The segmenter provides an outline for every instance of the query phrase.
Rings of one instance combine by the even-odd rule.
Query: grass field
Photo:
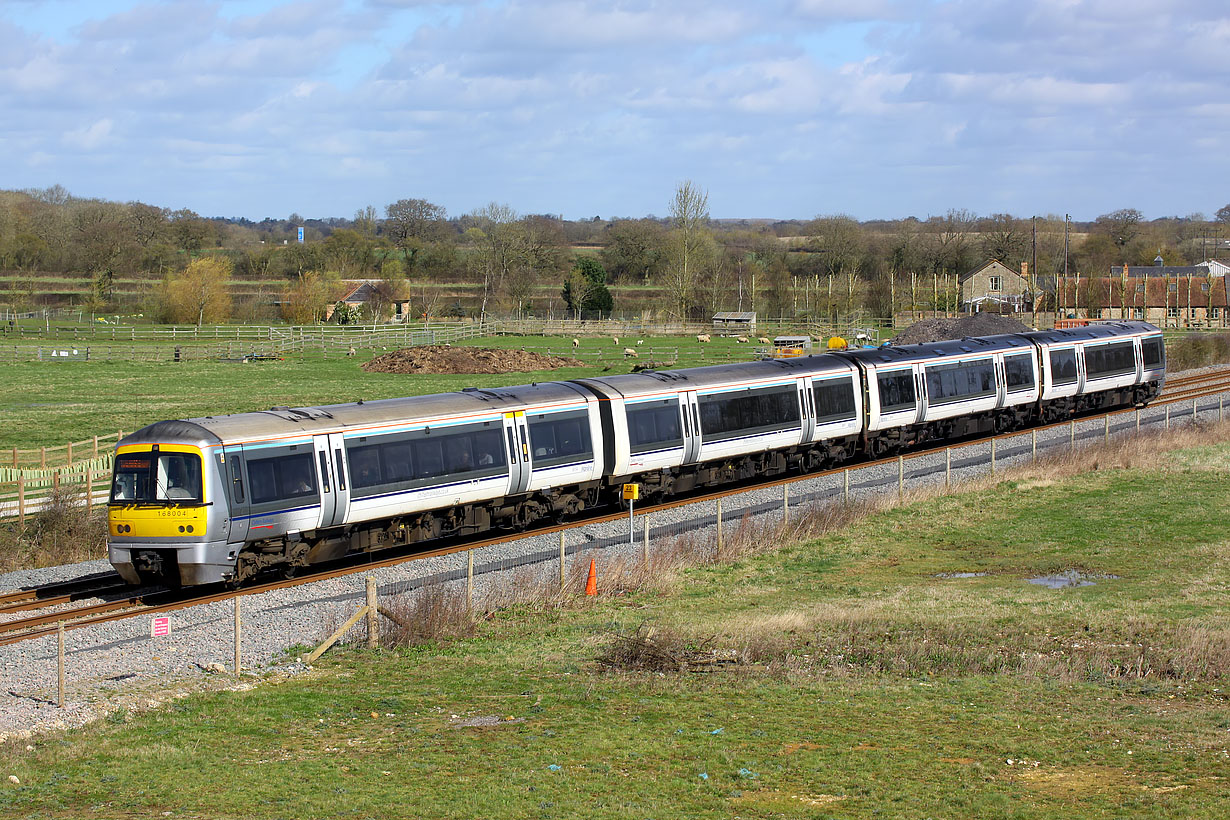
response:
[[[359,365],[383,351],[361,351],[353,358],[290,357],[283,361],[241,363],[230,361],[139,362],[65,361],[24,362],[8,365],[0,389],[0,448],[52,446],[120,430],[130,431],[158,420],[260,410],[279,405],[298,406],[337,403],[453,391],[467,386],[494,387],[582,377],[603,373],[627,373],[634,364],[659,355],[682,366],[751,358],[753,346],[719,338],[704,346],[691,337],[647,339],[638,359],[624,359],[623,346],[607,338],[584,338],[579,351],[587,367],[491,375],[394,375],[364,372]],[[464,342],[475,346],[519,348],[562,355],[573,355],[570,339],[536,336],[501,336]]]
[[[309,678],[243,692],[193,696],[151,713],[119,716],[84,730],[0,748],[0,772],[23,783],[0,791],[0,812],[16,817],[140,816],[282,817],[684,817],[1206,818],[1230,815],[1229,618],[1226,613],[1230,548],[1223,523],[1230,511],[1230,446],[1223,443],[1152,459],[1148,469],[1108,469],[1071,477],[1042,469],[1014,475],[980,492],[936,497],[872,515],[837,535],[684,572],[671,583],[562,607],[513,607],[492,614],[470,639],[375,654],[348,648],[326,657]],[[712,673],[604,671],[594,659],[646,622],[694,647],[706,641],[750,660]],[[1083,571],[1093,585],[1050,590],[1026,579],[1067,570]],[[497,718],[488,726],[465,726],[479,716]]]

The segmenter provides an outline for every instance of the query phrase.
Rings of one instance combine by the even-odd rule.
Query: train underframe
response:
[[[1124,406],[1143,406],[1160,394],[1161,384],[1157,381],[1048,401],[1039,401],[968,415],[890,429],[866,435],[863,447],[868,456],[873,459],[895,454],[912,447],[937,442],[958,440],[977,435],[999,434],[1021,429],[1036,424],[1051,424],[1088,413]]]
[[[641,485],[641,499],[652,504],[693,491],[763,477],[812,472],[842,464],[862,452],[875,459],[921,445],[983,434],[1008,432],[1038,423],[1053,423],[1085,413],[1125,405],[1143,406],[1160,393],[1161,384],[1151,383],[1047,402],[1040,402],[885,431],[873,436],[850,436],[777,450],[768,450],[730,458],[581,483],[483,503],[461,505],[247,544],[238,556],[232,583],[239,584],[269,570],[291,575],[312,565],[360,552],[369,552],[447,537],[470,535],[497,529],[519,531],[545,521],[561,521],[592,507],[618,504],[621,484],[634,481]]]

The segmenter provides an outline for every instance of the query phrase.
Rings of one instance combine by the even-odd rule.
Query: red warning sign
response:
[[[171,630],[169,617],[158,617],[151,620],[151,637],[168,636]]]

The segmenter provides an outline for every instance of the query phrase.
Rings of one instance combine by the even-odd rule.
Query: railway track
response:
[[[483,538],[446,543],[423,551],[410,546],[385,550],[379,556],[361,555],[288,579],[272,580],[238,589],[211,587],[178,591],[150,590],[137,595],[111,572],[0,594],[0,614],[42,610],[83,599],[115,594],[119,597],[70,609],[53,610],[0,623],[0,646],[55,633],[61,620],[69,630],[140,615],[151,615],[325,580],[422,559],[493,546],[513,539],[556,533],[578,527],[626,519],[627,512],[622,510],[540,527],[525,532],[501,533]],[[753,489],[781,486],[860,468],[896,463],[896,455],[873,461],[857,461],[833,469],[803,474],[793,474],[640,507],[642,515],[739,495]],[[1169,381],[1165,392],[1149,406],[1175,406],[1230,392],[1230,368]],[[934,454],[1013,438],[1029,431],[1018,430],[902,453],[902,462]],[[1134,407],[1084,415],[1077,422],[1134,414]],[[1069,420],[1031,428],[1038,432],[1068,427]]]

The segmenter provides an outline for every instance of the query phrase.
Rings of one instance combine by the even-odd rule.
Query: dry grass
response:
[[[73,563],[105,557],[107,530],[105,510],[88,511],[82,491],[76,486],[64,485],[52,492],[39,512],[27,517],[24,528],[15,523],[0,527],[0,571],[4,572]]]
[[[1078,632],[1062,634],[926,612],[910,612],[897,597],[887,596],[850,605],[826,604],[740,620],[738,628],[719,631],[647,625],[630,634],[610,633],[596,659],[606,670],[650,672],[706,671],[727,666],[792,675],[921,675],[1010,674],[1066,680],[1154,679],[1220,681],[1230,675],[1230,630],[1128,619],[1083,624]],[[598,578],[598,599],[616,597],[638,590],[662,592],[676,588],[685,569],[724,564],[839,532],[882,511],[947,494],[973,494],[1007,481],[1025,489],[1048,486],[1093,470],[1183,467],[1183,459],[1160,454],[1230,442],[1230,424],[1179,426],[1168,431],[1142,433],[1055,454],[961,483],[946,492],[942,486],[909,491],[902,499],[890,493],[848,503],[794,507],[790,520],[741,518],[727,525],[720,548],[711,532],[688,532],[657,546],[646,565],[641,555],[604,559]],[[594,600],[583,595],[590,560],[582,553],[572,560],[563,591],[554,567],[521,568],[514,579],[467,605],[464,585],[433,585],[393,600],[387,606],[403,625],[385,631],[386,646],[437,644],[474,636],[481,621],[493,619],[503,610],[577,607]]]
[[[1230,334],[1193,333],[1170,340],[1166,346],[1168,368],[1174,372],[1216,364],[1230,362]]]

